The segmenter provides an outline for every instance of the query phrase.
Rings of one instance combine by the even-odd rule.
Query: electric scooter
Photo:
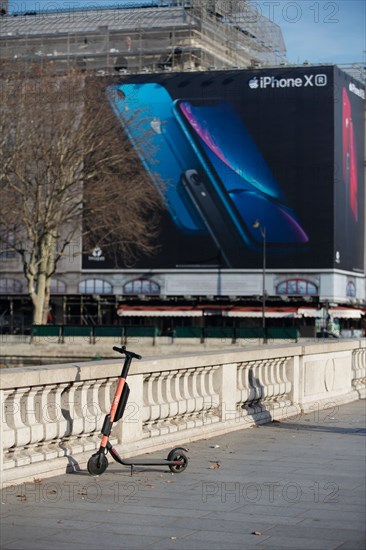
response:
[[[117,463],[131,467],[131,476],[135,466],[167,466],[174,473],[181,473],[187,468],[188,462],[188,458],[185,453],[189,451],[182,447],[177,447],[171,450],[166,459],[122,459],[110,442],[109,438],[113,427],[113,423],[119,421],[123,416],[129,396],[130,390],[126,380],[131,363],[133,358],[140,360],[143,357],[133,352],[127,351],[125,346],[119,348],[114,346],[113,350],[125,355],[124,363],[112,402],[110,411],[105,417],[101,432],[102,438],[100,446],[97,452],[90,457],[87,466],[88,471],[91,475],[96,477],[104,473],[108,466],[108,460],[107,456],[108,452]]]

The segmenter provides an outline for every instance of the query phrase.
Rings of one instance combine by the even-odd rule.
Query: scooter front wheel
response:
[[[89,460],[87,466],[88,471],[90,475],[96,477],[104,473],[108,466],[108,460],[106,455],[102,453],[97,453],[93,455],[92,455]]]
[[[177,464],[169,464],[169,469],[174,473],[180,473],[184,471],[187,467],[188,465],[188,458],[185,454],[185,453],[179,450],[177,450],[170,453],[169,452],[168,460],[171,461],[180,462]]]

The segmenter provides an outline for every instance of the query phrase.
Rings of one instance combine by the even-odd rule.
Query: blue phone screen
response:
[[[178,190],[180,178],[183,171],[197,162],[192,149],[188,147],[184,149],[179,143],[185,139],[182,131],[172,113],[172,100],[167,90],[161,85],[155,83],[120,84],[111,86],[107,89],[108,98],[118,118],[124,127],[147,172],[164,199],[172,218],[178,227],[186,232],[195,234],[204,234],[206,230],[194,209],[183,200]],[[190,154],[192,158],[185,158]]]
[[[283,193],[256,145],[235,111],[228,103],[222,102],[217,105],[193,105],[187,101],[180,101],[180,109],[200,139],[212,159],[218,159],[222,162],[221,175],[225,175],[225,168],[229,168],[223,182],[228,191],[237,186],[247,189],[255,189],[269,196],[280,200],[284,198]],[[232,177],[236,174],[239,178]]]
[[[285,203],[285,198],[283,193],[256,145],[233,108],[225,102],[214,105],[198,105],[182,99],[179,103],[180,111],[194,136],[192,143],[195,147],[202,160],[207,172],[212,173],[211,165],[216,173],[211,179],[215,186],[220,181],[244,224],[246,231],[250,233],[253,240],[259,242],[260,238],[258,230],[252,227],[254,221],[259,218],[262,224],[266,226],[269,242],[281,244],[286,243],[308,243],[308,237],[300,225],[294,213]],[[209,160],[208,164],[205,159]]]

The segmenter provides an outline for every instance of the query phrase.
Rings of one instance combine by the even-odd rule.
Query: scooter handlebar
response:
[[[120,348],[116,346],[113,346],[113,350],[120,353],[131,357],[139,360],[142,359],[142,356],[133,352],[126,350],[126,348],[127,347],[123,346]]]

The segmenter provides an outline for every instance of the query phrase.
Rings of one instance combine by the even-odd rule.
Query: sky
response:
[[[301,63],[306,60],[312,63],[362,63],[366,66],[366,2],[362,0],[339,0],[335,1],[321,0],[299,0],[295,1],[281,0],[261,0],[257,2],[261,9],[261,13],[279,25],[282,31],[287,49],[288,60],[292,63]]]
[[[251,0],[250,3],[263,15],[280,26],[283,34],[287,50],[287,58],[290,63],[302,63],[306,61],[313,63],[334,63],[338,64],[361,63],[366,66],[366,2],[362,0]],[[23,11],[60,10],[70,7],[81,8],[89,6],[118,5],[126,5],[133,6],[142,2],[149,4],[151,0],[9,0],[9,11]]]

